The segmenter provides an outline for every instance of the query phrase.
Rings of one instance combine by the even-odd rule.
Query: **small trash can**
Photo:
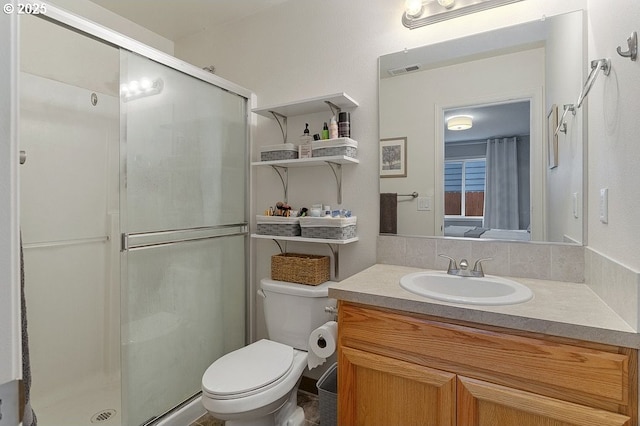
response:
[[[319,379],[316,385],[318,390],[319,400],[320,422],[321,426],[337,426],[337,363],[334,363]]]

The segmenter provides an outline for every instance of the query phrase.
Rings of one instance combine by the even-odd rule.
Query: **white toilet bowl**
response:
[[[202,402],[204,406],[215,418],[226,421],[225,426],[271,426],[275,425],[302,426],[304,422],[304,414],[296,402],[298,385],[307,364],[307,353],[283,344],[267,340],[261,340],[222,357],[208,368],[203,377],[202,384],[203,389]]]
[[[206,371],[202,380],[202,404],[215,417],[226,422],[225,426],[302,426],[304,422],[304,412],[297,404],[297,392],[299,383],[308,363],[309,337],[314,329],[333,319],[333,314],[327,311],[326,306],[335,306],[335,301],[330,302],[328,295],[329,282],[313,286],[263,279],[258,293],[264,300],[265,322],[270,340],[261,340],[223,356],[212,364]]]

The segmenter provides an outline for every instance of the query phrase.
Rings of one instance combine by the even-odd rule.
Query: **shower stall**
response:
[[[176,407],[197,397],[203,372],[217,358],[245,344],[247,303],[248,115],[251,92],[61,10],[51,7],[46,18],[23,16],[20,23],[20,147],[28,158],[20,170],[20,203],[32,377],[31,401],[41,425],[88,425],[96,424],[132,426],[153,424]]]

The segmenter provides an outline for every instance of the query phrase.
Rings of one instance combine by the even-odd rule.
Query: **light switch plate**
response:
[[[578,218],[579,217],[578,208],[578,193],[576,192],[575,191],[572,195],[572,204],[573,216],[574,218]]]
[[[417,200],[417,211],[430,211],[431,209],[431,197],[418,197]]]
[[[601,223],[608,224],[608,188],[603,188],[600,190],[599,213],[600,211],[599,217]]]

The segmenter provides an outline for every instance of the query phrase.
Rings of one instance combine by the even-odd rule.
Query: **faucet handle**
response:
[[[437,255],[444,258],[445,258],[449,260],[449,263],[447,271],[448,273],[453,270],[457,270],[458,269],[457,264],[455,259],[449,256],[442,254]]]
[[[482,262],[485,261],[489,261],[494,259],[492,258],[482,258],[477,260],[476,260],[473,267],[473,272],[478,272],[482,275],[480,276],[484,276],[484,272],[482,266]]]

